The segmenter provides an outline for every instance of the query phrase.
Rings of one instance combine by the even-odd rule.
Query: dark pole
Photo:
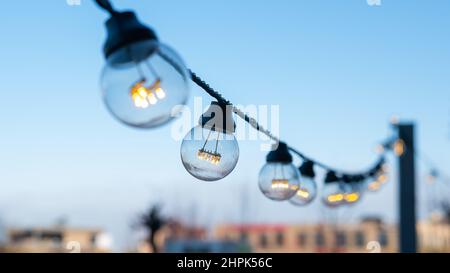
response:
[[[414,135],[414,124],[399,124],[398,127],[399,139],[403,140],[405,148],[403,155],[399,156],[399,180],[400,184],[399,189],[399,214],[400,219],[399,223],[400,243],[400,253],[414,253],[417,251],[416,230],[415,183]]]

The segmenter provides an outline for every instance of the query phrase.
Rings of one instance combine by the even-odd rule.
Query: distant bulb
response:
[[[376,181],[382,185],[386,183],[387,183],[388,179],[388,175],[385,173],[381,173],[377,175],[376,180]]]
[[[263,194],[267,197],[272,200],[280,201],[287,200],[293,197],[299,188],[299,184],[300,176],[298,171],[296,167],[292,164],[286,163],[266,163],[261,170],[259,176],[259,187]]]
[[[345,197],[344,197],[347,203],[354,203],[358,201],[359,201],[360,197],[360,193],[358,192],[353,192],[345,194]]]
[[[301,179],[299,188],[295,194],[289,201],[291,204],[299,206],[303,206],[311,203],[315,198],[317,194],[317,187],[316,183],[313,178],[302,176]]]
[[[326,183],[323,190],[322,195],[322,202],[327,206],[331,208],[334,208],[345,203],[345,185],[341,182],[334,182],[332,183]]]
[[[388,171],[389,167],[386,163],[381,166],[381,168],[376,173],[374,177],[372,177],[368,178],[367,183],[367,189],[372,192],[375,192],[381,189],[382,186],[387,183],[389,179]]]
[[[371,179],[367,186],[368,190],[372,192],[374,192],[378,191],[381,187],[382,186],[380,182],[379,181],[375,179]]]
[[[344,198],[346,204],[354,204],[361,200],[362,195],[361,184],[359,183],[350,183],[345,185]]]
[[[405,144],[403,140],[402,139],[398,139],[394,142],[393,146],[393,150],[395,154],[395,155],[399,157],[403,155],[405,151]]]

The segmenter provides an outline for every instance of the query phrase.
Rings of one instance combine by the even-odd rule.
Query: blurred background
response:
[[[199,182],[186,172],[180,161],[180,141],[172,138],[172,125],[149,131],[130,129],[116,122],[105,109],[100,95],[99,78],[104,62],[101,50],[105,36],[104,22],[108,17],[89,0],[81,0],[75,4],[67,0],[29,1],[4,1],[0,10],[0,91],[0,251],[13,252],[250,252],[398,252],[398,173],[396,156],[389,157],[390,178],[387,184],[376,193],[364,196],[359,204],[335,209],[325,208],[318,199],[306,208],[267,200],[258,189],[258,172],[265,162],[266,151],[261,151],[261,141],[240,140],[240,160],[233,173],[221,181],[213,183]],[[275,0],[262,1],[152,0],[146,1],[116,0],[116,8],[135,10],[140,18],[156,30],[161,40],[175,48],[187,64],[231,100],[240,105],[278,105],[280,110],[279,136],[309,155],[339,169],[358,171],[371,165],[376,157],[375,146],[392,132],[388,122],[393,115],[416,125],[416,193],[418,252],[450,252],[450,152],[450,16],[450,2],[445,0],[426,1],[384,0],[375,5],[366,0],[336,1],[317,0],[313,1]],[[202,97],[206,108],[210,98],[192,84],[189,106],[193,107],[194,97]],[[318,172],[319,192],[324,174]],[[238,122],[238,131],[245,129]],[[436,170],[439,176],[429,175]]]

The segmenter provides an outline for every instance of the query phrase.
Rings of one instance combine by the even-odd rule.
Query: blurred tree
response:
[[[139,218],[139,223],[138,221],[139,226],[145,229],[147,233],[147,241],[152,248],[154,253],[158,253],[159,251],[157,244],[156,246],[155,237],[156,233],[165,225],[167,221],[162,217],[160,212],[162,208],[158,205],[153,205],[148,211],[142,214]]]

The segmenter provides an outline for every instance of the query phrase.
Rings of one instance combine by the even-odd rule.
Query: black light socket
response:
[[[107,39],[104,45],[103,51],[106,59],[112,54],[118,50],[137,42],[149,40],[153,40],[157,41],[158,39],[154,31],[140,22],[134,12],[126,11],[124,12],[116,12],[112,13],[110,18],[106,22],[107,35]]]
[[[316,177],[315,176],[314,167],[314,163],[311,161],[305,161],[301,166],[299,169],[300,172],[302,176],[312,178]]]
[[[269,163],[282,163],[287,164],[292,163],[293,159],[292,156],[289,151],[288,145],[282,142],[280,142],[274,145],[275,149],[268,154],[265,160]]]
[[[204,128],[229,134],[234,134],[236,126],[235,122],[233,118],[231,106],[217,102],[218,101],[213,101],[207,111],[200,117],[199,122],[200,126]]]
[[[336,183],[340,181],[340,179],[339,179],[334,171],[329,171],[326,176],[326,177],[324,181],[325,184],[334,183]]]

